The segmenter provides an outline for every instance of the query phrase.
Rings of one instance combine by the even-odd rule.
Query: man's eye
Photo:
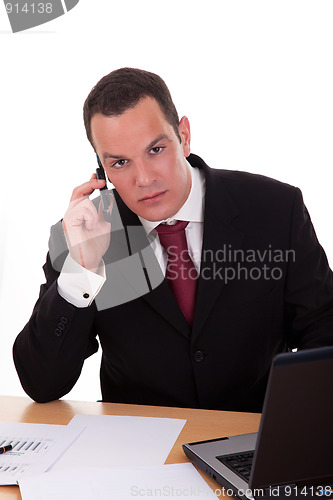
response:
[[[119,160],[113,164],[112,167],[116,168],[120,168],[124,166],[127,162],[127,160]]]
[[[161,146],[157,146],[159,147],[154,147],[149,151],[153,154],[157,154],[161,152],[164,148]]]

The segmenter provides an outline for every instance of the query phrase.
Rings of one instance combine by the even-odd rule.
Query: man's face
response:
[[[136,106],[115,117],[107,117],[101,114],[95,114],[91,121],[92,138],[97,154],[102,162],[109,180],[115,187],[125,204],[135,213],[150,221],[163,220],[173,216],[185,202],[189,194],[191,186],[191,177],[185,157],[190,154],[190,130],[187,118],[183,117],[179,126],[180,142],[172,126],[167,121],[156,100],[145,96]]]

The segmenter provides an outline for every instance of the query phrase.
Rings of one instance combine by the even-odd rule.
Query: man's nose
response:
[[[137,186],[142,187],[146,187],[150,185],[154,180],[154,173],[151,167],[146,163],[148,162],[140,161],[136,163],[135,173],[136,177],[136,182]]]

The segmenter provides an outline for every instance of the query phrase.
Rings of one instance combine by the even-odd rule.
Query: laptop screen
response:
[[[325,486],[322,482],[331,482],[333,478],[333,348],[325,348],[300,351],[293,355],[279,355],[274,362],[274,369],[271,373],[267,389],[252,470],[252,474],[249,483],[252,488],[268,488],[275,485],[288,484],[309,484]],[[274,393],[274,398],[269,396]]]

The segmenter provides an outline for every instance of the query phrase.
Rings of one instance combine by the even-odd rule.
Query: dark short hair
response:
[[[178,131],[179,121],[179,117],[168,88],[162,78],[155,74],[144,70],[126,67],[113,71],[101,79],[93,88],[85,101],[83,111],[84,123],[88,139],[94,148],[91,130],[91,119],[95,114],[100,113],[106,116],[119,116],[127,110],[136,106],[140,99],[144,97],[150,97],[155,99],[159,105],[166,119],[172,126],[181,143],[181,139]]]

